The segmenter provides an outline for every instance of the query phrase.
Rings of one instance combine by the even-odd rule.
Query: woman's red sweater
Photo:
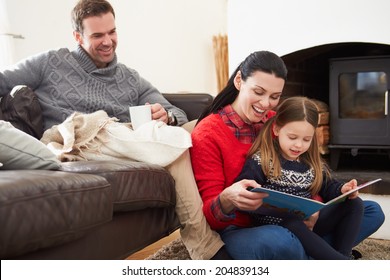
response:
[[[248,151],[252,144],[244,144],[239,142],[233,133],[222,120],[219,114],[212,114],[203,119],[194,129],[192,133],[192,141],[193,145],[190,150],[193,170],[194,174],[203,203],[203,211],[206,218],[211,227],[216,230],[223,229],[229,225],[234,225],[246,227],[250,226],[250,220],[248,215],[240,211],[236,211],[236,217],[228,221],[221,221],[216,219],[211,210],[211,204],[218,195],[227,187],[231,186],[243,167],[246,157]]]

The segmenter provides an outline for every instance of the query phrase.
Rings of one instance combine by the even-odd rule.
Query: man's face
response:
[[[74,36],[76,40],[83,48],[87,52],[98,68],[104,68],[112,61],[114,57],[117,44],[117,36],[115,23],[115,19],[112,13],[109,13],[98,16],[92,16],[87,18],[83,20],[83,26],[84,30],[82,34],[78,32],[74,31]]]

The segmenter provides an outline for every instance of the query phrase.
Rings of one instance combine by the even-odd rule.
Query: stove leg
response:
[[[337,170],[340,157],[341,151],[341,149],[337,149],[331,149],[330,154],[330,168],[333,170]]]

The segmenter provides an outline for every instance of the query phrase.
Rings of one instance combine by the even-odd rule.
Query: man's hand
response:
[[[166,111],[162,105],[158,103],[154,103],[156,104],[151,104],[152,120],[162,121],[163,122],[168,123],[168,116]],[[146,105],[151,105],[148,103],[146,103]]]

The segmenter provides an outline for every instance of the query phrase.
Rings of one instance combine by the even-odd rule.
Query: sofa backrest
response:
[[[211,104],[213,100],[213,96],[209,94],[205,93],[163,93],[164,97],[173,105],[183,110],[187,115],[188,120],[191,121],[197,119],[204,110]]]

